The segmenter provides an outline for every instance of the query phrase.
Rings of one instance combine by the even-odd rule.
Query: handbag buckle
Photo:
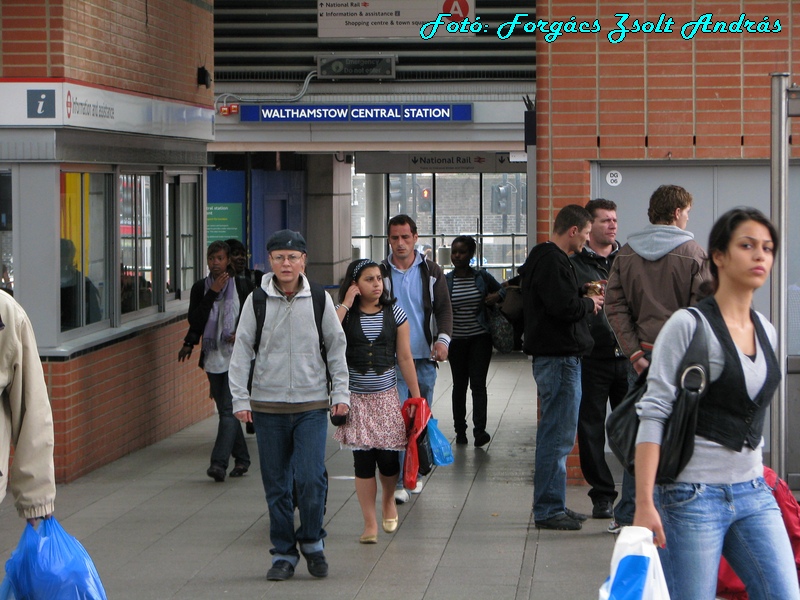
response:
[[[707,385],[707,375],[705,370],[702,366],[695,364],[691,364],[686,367],[681,375],[680,382],[680,387],[697,393],[702,394]]]

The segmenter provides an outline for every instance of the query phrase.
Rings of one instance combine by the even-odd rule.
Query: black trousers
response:
[[[603,360],[583,358],[581,368],[582,390],[577,433],[579,446],[580,463],[584,478],[591,487],[588,493],[594,504],[603,500],[613,503],[617,495],[613,477],[605,459],[605,432],[606,406],[609,401],[612,409],[618,405],[627,393],[630,361],[625,357]]]
[[[448,360],[451,369],[453,382],[452,403],[454,426],[456,433],[466,433],[466,398],[468,386],[472,390],[473,410],[473,433],[477,434],[486,430],[487,420],[487,394],[486,383],[488,370],[492,355],[492,344],[490,334],[486,333],[470,337],[451,340],[448,352]]]

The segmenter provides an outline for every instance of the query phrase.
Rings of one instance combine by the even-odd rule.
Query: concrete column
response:
[[[311,280],[324,285],[337,285],[344,276],[346,268],[351,260],[351,207],[352,187],[351,164],[344,161],[339,161],[335,155],[313,154],[307,156],[307,227],[308,263],[307,272]]]
[[[366,212],[365,216],[366,234],[370,235],[381,236],[385,234],[386,223],[388,219],[386,208],[386,192],[385,188],[386,180],[384,174],[366,174],[365,179]],[[386,244],[384,239],[373,239],[365,258],[370,258],[378,262],[386,256]]]

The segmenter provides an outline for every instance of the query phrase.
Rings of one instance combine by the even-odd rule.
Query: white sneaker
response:
[[[409,501],[410,497],[408,493],[405,489],[401,488],[402,489],[398,489],[394,492],[395,504],[403,504]]]
[[[420,476],[417,481],[416,487],[412,490],[409,491],[413,494],[420,494],[423,489],[424,484],[422,479]]]

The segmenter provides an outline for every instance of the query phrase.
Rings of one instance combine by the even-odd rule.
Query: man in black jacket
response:
[[[541,414],[537,431],[534,479],[534,520],[537,528],[563,530],[579,530],[587,517],[566,508],[566,459],[574,444],[581,393],[581,358],[591,351],[593,344],[586,317],[602,310],[603,296],[584,296],[569,255],[581,251],[588,238],[592,220],[590,214],[580,205],[568,205],[561,209],[555,220],[552,239],[534,247],[520,270],[524,303],[525,330],[524,351],[533,356],[533,375],[537,385]]]
[[[581,470],[590,488],[588,494],[593,503],[592,518],[613,518],[613,503],[617,496],[614,479],[605,460],[605,431],[606,405],[610,401],[612,410],[623,400],[628,388],[628,359],[621,350],[604,312],[600,312],[588,318],[589,328],[594,341],[593,349],[590,355],[583,358],[581,368],[582,392],[577,430]],[[589,239],[582,251],[571,256],[580,285],[600,281],[607,282],[611,266],[621,246],[616,240],[617,228],[616,203],[605,199],[596,199],[588,202],[585,207],[593,218]]]

